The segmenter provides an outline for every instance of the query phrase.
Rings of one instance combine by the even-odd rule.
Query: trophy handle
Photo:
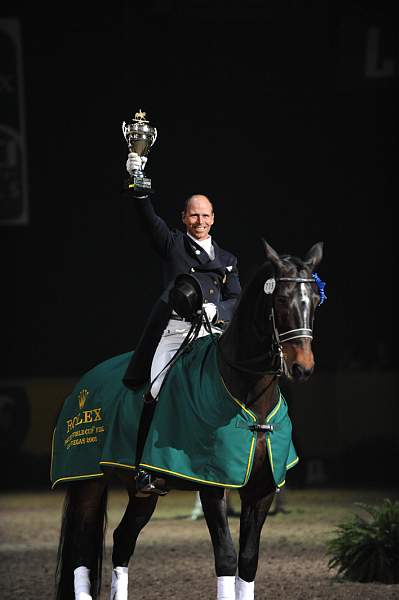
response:
[[[123,121],[122,126],[122,130],[124,137],[127,143],[127,135],[126,137],[127,130],[126,123],[127,122]]]

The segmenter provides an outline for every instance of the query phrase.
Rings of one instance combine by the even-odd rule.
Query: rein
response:
[[[156,401],[157,403],[159,396],[160,392],[166,379],[168,373],[172,367],[177,361],[184,352],[186,352],[191,342],[197,339],[202,323],[202,313],[198,313],[193,320],[184,340],[176,353],[150,383],[149,388],[147,389],[151,390],[152,385],[161,374],[166,370],[166,374],[159,391],[156,397],[150,399],[149,403]],[[144,403],[148,402],[144,394]]]
[[[214,343],[217,343],[212,327],[205,310],[203,308],[197,311],[191,323],[191,325],[181,345],[175,354],[158,374],[151,382],[149,388],[150,389],[153,384],[160,375],[166,370],[166,374],[164,380],[161,386],[161,390],[166,379],[168,372],[182,355],[184,353],[188,351],[192,342],[198,338],[199,332],[202,326],[204,326],[206,330],[212,337]],[[157,401],[160,393],[159,390],[157,397],[150,400],[150,402]],[[148,403],[147,402],[144,396],[144,403]]]

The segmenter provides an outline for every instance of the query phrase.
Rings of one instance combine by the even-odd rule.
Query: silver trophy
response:
[[[146,157],[157,138],[157,132],[156,128],[151,126],[146,118],[146,113],[140,109],[135,115],[130,123],[122,122],[122,128],[123,134],[128,145],[129,151],[137,154],[141,157]],[[144,175],[143,169],[138,169],[133,172],[132,176],[129,177],[126,183],[126,188],[129,190],[150,193],[152,192],[150,179]]]

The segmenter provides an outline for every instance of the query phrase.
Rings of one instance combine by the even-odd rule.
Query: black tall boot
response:
[[[152,420],[156,406],[156,402],[149,390],[144,397],[144,403],[139,425],[136,450],[136,458],[137,472],[135,477],[136,483],[137,497],[146,497],[150,494],[164,495],[169,492],[162,487],[163,480],[157,478],[155,474],[149,472],[144,469],[138,468],[140,463],[146,440]]]

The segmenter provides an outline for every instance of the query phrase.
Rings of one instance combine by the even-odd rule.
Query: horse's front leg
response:
[[[236,596],[237,600],[254,600],[254,585],[258,564],[261,531],[274,497],[274,490],[261,497],[249,495],[240,490],[242,504],[241,509],[239,546],[238,573],[236,585]]]
[[[235,600],[235,576],[237,568],[237,557],[230,531],[227,518],[226,501],[223,488],[203,488],[200,492],[200,496],[204,514],[213,545],[215,564],[215,569],[217,577],[217,600]]]
[[[128,568],[129,562],[134,552],[139,534],[143,528],[149,521],[156,507],[158,496],[150,494],[148,498],[139,498],[135,496],[136,490],[131,478],[129,482],[125,482],[129,495],[129,501],[124,514],[119,524],[113,534],[113,544],[112,559],[113,567],[111,585],[110,600],[127,600],[128,596]]]

